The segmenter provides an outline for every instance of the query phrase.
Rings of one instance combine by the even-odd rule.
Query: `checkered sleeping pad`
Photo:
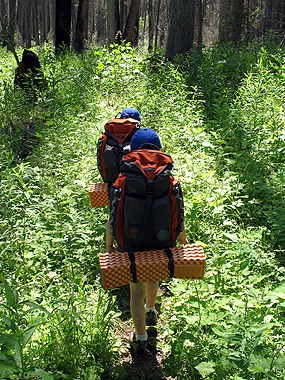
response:
[[[92,208],[99,207],[108,206],[109,202],[108,191],[108,184],[106,183],[91,183],[89,189],[89,195],[91,206]]]
[[[189,279],[203,279],[205,270],[206,257],[202,246],[195,244],[190,244],[172,248],[168,250],[154,250],[130,253],[126,252],[122,253],[101,253],[99,257],[103,289],[109,289],[125,285],[135,281],[136,282],[151,282],[164,280],[170,277]]]

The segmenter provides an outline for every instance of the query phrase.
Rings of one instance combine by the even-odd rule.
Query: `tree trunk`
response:
[[[57,54],[64,47],[70,48],[71,36],[70,37],[71,31],[71,0],[56,0],[55,19],[55,50]]]
[[[131,3],[124,31],[123,36],[123,40],[130,43],[134,44],[134,40],[136,39],[138,24],[138,16],[139,12],[140,0],[132,0]]]
[[[148,51],[152,51],[153,49],[154,30],[154,13],[153,4],[153,0],[149,0],[148,12],[148,16],[149,22],[148,21],[149,26],[148,41]]]
[[[89,8],[88,0],[79,0],[77,16],[76,29],[74,45],[75,45],[75,51],[79,53],[83,51],[84,49],[84,45],[86,37],[86,24],[88,24],[88,6]]]
[[[97,42],[100,43],[105,43],[106,41],[106,19],[105,4],[102,0],[97,3],[96,21],[97,29]]]
[[[202,0],[196,0],[195,5],[195,9],[194,28],[194,40],[197,46],[201,46],[202,44],[202,27],[203,21],[202,4]]]
[[[244,5],[244,0],[237,0],[233,1],[229,0],[221,0],[220,11],[219,34],[219,42],[226,42],[230,41],[237,45],[240,41],[242,32],[242,28],[244,17],[243,7]]]
[[[173,59],[176,54],[181,54],[185,53],[191,49],[193,45],[194,33],[194,24],[195,4],[195,0],[184,1],[182,0],[171,0],[170,5],[170,23],[169,27],[167,44],[166,53],[166,58],[170,60]]]
[[[47,41],[47,36],[50,29],[50,16],[49,1],[47,0],[40,0],[39,5],[39,13],[40,27],[39,25],[40,31],[40,40],[41,44],[42,44]]]
[[[155,32],[155,39],[154,48],[155,52],[157,50],[158,42],[159,25],[160,13],[161,4],[161,0],[158,0],[157,4],[156,15]]]
[[[266,0],[265,9],[265,31],[270,29],[280,34],[282,34],[285,30],[285,7],[284,0]]]
[[[107,0],[107,31],[108,43],[111,44],[115,42],[118,36],[117,35],[120,30],[120,25],[119,4],[119,0]]]

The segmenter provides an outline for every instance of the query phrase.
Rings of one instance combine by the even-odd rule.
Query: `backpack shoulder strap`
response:
[[[124,203],[125,193],[126,177],[121,174],[120,173],[113,185],[112,185],[110,193],[110,216],[111,234],[116,237],[117,242],[121,248],[124,246],[124,239],[123,241],[124,233],[124,225],[122,222],[124,219]]]

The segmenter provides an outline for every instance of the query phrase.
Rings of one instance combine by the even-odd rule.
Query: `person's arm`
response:
[[[186,238],[186,234],[185,227],[180,233],[178,237],[178,242],[181,244],[186,244],[187,242]]]
[[[106,226],[106,252],[111,253],[111,252],[115,252],[114,243],[114,237],[111,235],[110,230],[110,219],[108,219]]]

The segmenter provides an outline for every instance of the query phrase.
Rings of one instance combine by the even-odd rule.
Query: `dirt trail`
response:
[[[159,331],[159,322],[157,328],[157,332],[153,327],[148,329],[149,340],[151,344],[151,347],[143,357],[135,358],[133,355],[131,347],[131,337],[133,332],[133,328],[129,306],[129,287],[127,286],[113,291],[117,298],[118,305],[121,312],[121,324],[118,330],[118,333],[122,339],[123,345],[120,350],[122,367],[124,374],[121,380],[176,380],[176,377],[167,376],[164,374],[163,365],[164,357],[159,346],[160,336],[156,336]]]

